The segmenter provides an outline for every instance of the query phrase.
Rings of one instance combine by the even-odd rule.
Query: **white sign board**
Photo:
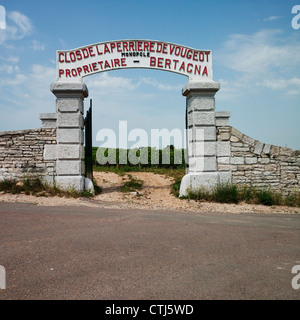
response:
[[[212,81],[212,54],[211,50],[198,50],[176,44],[165,42],[149,40],[120,40],[118,41],[112,41],[95,44],[67,51],[57,51],[57,80],[62,82],[71,81],[79,81],[86,76],[105,71],[130,68],[144,68],[155,69],[178,73],[189,77],[190,81]]]

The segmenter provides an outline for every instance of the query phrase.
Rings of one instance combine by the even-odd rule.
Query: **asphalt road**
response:
[[[300,215],[254,214],[198,214],[178,212],[129,210],[98,209],[81,207],[41,207],[28,204],[14,203],[0,203],[0,264],[6,269],[6,290],[0,290],[0,299],[122,299],[190,300],[209,299],[300,299],[300,289],[294,290],[291,283],[294,276],[291,272],[294,265],[300,265]]]

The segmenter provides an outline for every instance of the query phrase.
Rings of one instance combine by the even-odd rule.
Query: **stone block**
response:
[[[187,100],[188,106],[188,110],[201,111],[206,110],[208,111],[209,110],[213,111],[214,109],[214,102],[215,104],[214,97],[212,96],[192,96]]]
[[[213,95],[220,89],[220,85],[218,82],[212,81],[201,81],[197,82],[189,81],[182,90],[182,95],[185,96],[189,97],[194,94],[207,96],[209,93],[209,95]]]
[[[44,114],[40,114],[40,119],[42,122],[42,128],[48,129],[49,128],[56,128],[57,117],[56,113],[42,113]]]
[[[230,137],[230,141],[232,142],[236,142],[240,141],[238,138],[232,135]]]
[[[255,157],[245,157],[245,163],[248,164],[256,164],[257,162],[257,158]]]
[[[228,141],[230,138],[230,133],[228,132],[221,132],[223,133],[219,133],[217,136],[218,140],[221,141]]]
[[[79,160],[67,160],[69,161],[63,160],[58,160],[56,165],[56,169],[57,175],[64,175],[62,176],[71,175],[80,175],[84,174],[83,167],[83,161]]]
[[[210,142],[204,141],[202,142],[195,142],[195,156],[215,156],[216,154],[216,142]]]
[[[56,160],[57,158],[57,145],[54,145],[50,144],[52,145],[48,144],[50,145],[45,145],[44,150],[44,156],[43,156],[45,161]]]
[[[239,165],[240,164],[244,164],[244,157],[231,157],[230,162],[231,164],[235,164]]]
[[[231,134],[237,138],[238,140],[242,141],[243,135],[242,133],[233,127],[232,126]]]
[[[196,111],[191,113],[188,115],[188,121],[189,125],[204,126],[215,126],[215,117],[214,112],[200,112]]]
[[[201,127],[203,128],[196,127],[192,127],[194,128],[188,130],[191,130],[191,134],[189,135],[189,139],[193,139],[195,141],[216,141],[216,130],[215,126],[211,126],[207,127]]]
[[[58,128],[57,131],[57,143],[76,143],[83,144],[84,135],[83,134],[83,130],[79,128],[65,129],[67,128]]]
[[[257,141],[257,144],[256,142],[254,150],[253,152],[258,155],[260,155],[262,152],[264,145],[262,142]]]
[[[81,145],[58,145],[58,159],[62,160],[65,159],[74,159],[79,160],[83,159],[83,146]]]
[[[267,164],[271,161],[270,160],[269,158],[259,158],[258,161],[259,163],[263,164]]]
[[[265,144],[265,145],[263,149],[263,153],[268,154],[270,153],[271,145],[269,144]]]
[[[55,177],[56,185],[60,188],[64,190],[71,190],[73,189],[80,192],[84,190],[85,182],[85,177],[80,175],[81,176],[57,176]]]
[[[231,152],[230,147],[230,142],[228,141],[218,141],[217,144],[217,156],[220,157],[229,157]]]
[[[226,184],[231,183],[232,179],[232,175],[231,172],[219,172],[219,183],[222,184]]]
[[[229,120],[231,113],[226,111],[217,111],[219,112],[215,112],[216,124],[216,126],[229,126]]]
[[[57,120],[57,124],[58,128],[66,128],[70,127],[77,128],[75,127],[82,128],[84,127],[84,119],[82,114],[78,113],[58,113]]]
[[[230,162],[230,157],[217,157],[217,160],[218,164],[229,164]]]
[[[69,112],[67,113],[74,112],[79,112],[83,113],[83,109],[84,107],[82,99],[71,99],[73,98],[65,99],[60,99],[58,98],[56,102],[57,113],[58,112]]]
[[[248,145],[254,146],[255,142],[256,141],[252,138],[248,136],[244,135],[242,139],[242,142]]]
[[[213,172],[217,171],[217,164],[216,157],[202,157],[198,156],[200,157],[190,157],[189,160],[189,171],[194,172]]]
[[[202,188],[209,189],[214,188],[219,182],[220,181],[219,174],[218,172],[214,172],[210,173],[206,172],[205,173],[193,174],[191,174],[190,181],[190,187],[192,191],[196,191]]]

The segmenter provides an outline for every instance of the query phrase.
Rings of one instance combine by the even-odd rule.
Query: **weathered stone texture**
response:
[[[222,154],[217,154],[218,171],[231,171],[232,175],[232,183],[263,188],[270,188],[276,191],[280,191],[286,194],[300,190],[300,151],[282,147],[265,144],[251,138],[232,127],[228,126],[217,126],[217,140],[222,142],[226,141],[230,141],[230,156],[227,160]]]
[[[0,180],[7,179],[21,179],[35,177],[45,177],[50,181],[56,171],[55,160],[47,161],[44,157],[44,150],[46,146],[49,147],[56,145],[56,129],[42,128],[41,129],[37,129],[14,131],[0,132]]]

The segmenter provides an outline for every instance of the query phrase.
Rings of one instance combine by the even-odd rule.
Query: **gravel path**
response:
[[[171,192],[172,179],[163,175],[156,174],[148,172],[134,172],[128,173],[133,177],[144,181],[142,190],[135,192],[131,192],[125,193],[121,192],[121,188],[128,177],[127,175],[121,176],[115,173],[109,172],[93,172],[98,185],[102,187],[103,192],[92,199],[82,198],[78,199],[55,197],[42,197],[28,196],[21,194],[15,195],[0,193],[0,202],[26,202],[33,203],[44,206],[83,206],[109,208],[132,208],[158,210],[168,210],[168,209],[185,211],[200,212],[206,212],[243,213],[247,212],[268,213],[300,213],[300,208],[295,208],[279,206],[275,206],[269,207],[261,205],[255,205],[242,203],[237,205],[233,204],[222,204],[203,202],[199,202],[191,200],[182,200],[175,197]]]

